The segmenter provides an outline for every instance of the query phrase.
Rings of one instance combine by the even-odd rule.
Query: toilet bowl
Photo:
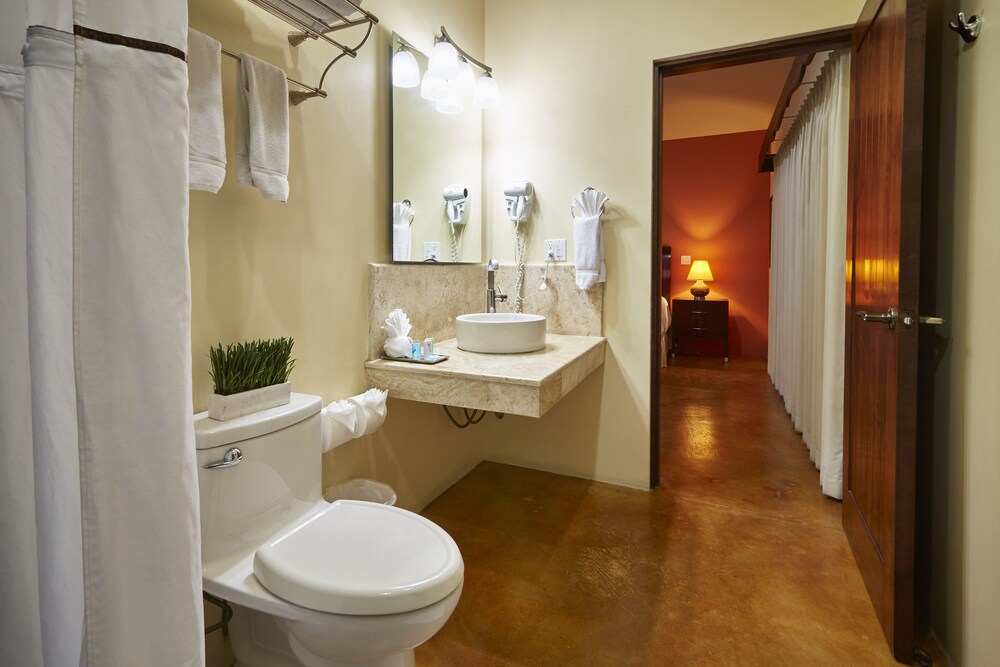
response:
[[[292,393],[291,403],[226,422],[211,421],[204,412],[195,419],[201,501],[204,591],[228,601],[234,610],[229,639],[238,664],[247,667],[307,666],[312,667],[362,666],[401,667],[413,664],[413,649],[434,635],[450,617],[461,594],[465,567],[456,543],[443,529],[421,516],[396,507],[361,501],[339,500],[331,504],[321,499],[320,397]]]

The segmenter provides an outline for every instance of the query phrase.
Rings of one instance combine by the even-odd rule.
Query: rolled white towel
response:
[[[358,436],[369,435],[379,429],[384,422],[387,414],[386,398],[387,400],[388,390],[371,389],[360,395],[346,399],[355,404],[359,422],[357,428]]]
[[[328,404],[322,411],[322,432],[323,452],[327,452],[359,436],[357,432],[358,421],[354,404],[346,399]]]
[[[600,214],[574,218],[574,240],[576,264],[576,285],[583,290],[588,290],[596,284],[606,280],[606,271],[604,259],[603,235],[601,229]]]

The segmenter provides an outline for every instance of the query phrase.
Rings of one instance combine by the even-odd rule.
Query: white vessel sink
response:
[[[456,318],[457,334],[457,347],[463,350],[474,352],[500,354],[510,354],[537,351],[545,348],[546,318],[540,315],[513,313],[476,313],[460,315]]]

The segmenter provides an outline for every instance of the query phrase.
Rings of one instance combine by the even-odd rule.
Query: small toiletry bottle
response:
[[[424,340],[423,347],[423,356],[426,358],[431,357],[434,353],[433,349],[434,341],[433,337],[429,337]]]
[[[416,340],[411,342],[411,357],[416,360],[421,359],[421,344],[419,340]]]

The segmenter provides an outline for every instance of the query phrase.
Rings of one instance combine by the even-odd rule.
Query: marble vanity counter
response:
[[[388,388],[390,397],[401,399],[534,417],[540,417],[605,361],[606,341],[603,337],[554,334],[546,334],[546,349],[531,353],[494,355],[469,352],[458,349],[454,339],[435,344],[435,353],[449,356],[448,360],[432,366],[380,359],[365,362],[368,387]]]

